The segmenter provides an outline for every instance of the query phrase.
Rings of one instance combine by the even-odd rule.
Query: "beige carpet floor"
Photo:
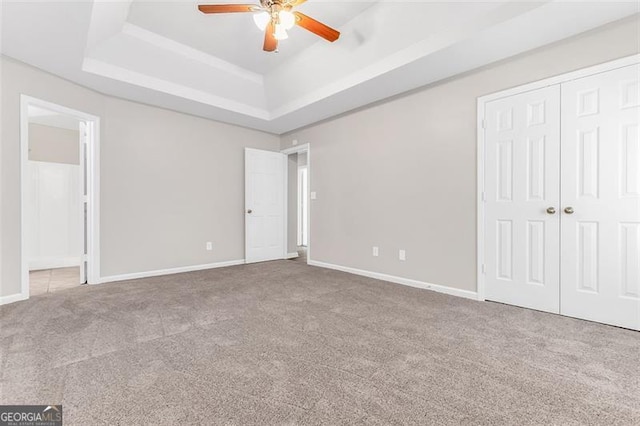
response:
[[[280,261],[124,282],[74,288],[0,307],[0,403],[41,404],[62,403],[66,425],[205,424],[483,424],[640,425],[640,333],[618,328],[489,302],[477,302],[287,261]]]

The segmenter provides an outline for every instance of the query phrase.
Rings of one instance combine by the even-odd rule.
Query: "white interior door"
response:
[[[285,241],[285,178],[286,156],[282,153],[245,148],[245,263],[282,259],[286,258]]]
[[[488,103],[485,112],[485,239],[484,258],[486,299],[555,313],[559,312],[559,211],[560,106],[560,89],[558,85],[501,99]]]
[[[639,84],[640,66],[635,65],[573,81],[562,85],[562,114],[563,118],[562,145],[562,230],[561,314],[640,330],[640,181]]]

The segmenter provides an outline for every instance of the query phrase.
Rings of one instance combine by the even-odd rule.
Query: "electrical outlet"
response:
[[[311,200],[315,200],[317,197],[316,193],[317,192],[314,191],[310,192],[310,196]]]
[[[372,254],[374,257],[378,257],[379,255],[379,248],[377,246],[373,246],[372,250]]]
[[[211,251],[212,249],[212,242],[207,242],[206,245],[206,249],[207,251]]]
[[[399,260],[404,261],[406,260],[406,251],[401,249],[400,251],[399,249]]]

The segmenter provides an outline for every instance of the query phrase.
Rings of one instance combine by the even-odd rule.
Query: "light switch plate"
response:
[[[406,251],[401,249],[400,251],[399,249],[399,260],[404,261],[406,260]]]
[[[314,191],[310,192],[310,196],[311,200],[315,200],[317,197],[316,193],[317,192]]]
[[[207,251],[211,251],[212,249],[212,242],[207,242],[206,245],[206,249]]]
[[[372,255],[375,257],[379,256],[379,248],[377,246],[373,246],[372,251]]]

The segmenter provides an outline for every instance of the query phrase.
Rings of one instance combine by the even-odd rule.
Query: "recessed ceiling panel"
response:
[[[236,3],[253,3],[260,4],[258,0],[223,1],[213,0],[170,2],[158,2],[143,0],[134,0],[131,5],[128,19],[130,23],[230,62],[254,72],[264,74],[314,43],[329,43],[301,28],[295,27],[289,31],[289,38],[280,42],[278,53],[267,53],[262,50],[264,35],[254,23],[251,13],[203,14],[197,10],[197,4]],[[319,0],[310,0],[295,9],[337,29],[375,3],[370,1],[360,2],[330,2]]]

